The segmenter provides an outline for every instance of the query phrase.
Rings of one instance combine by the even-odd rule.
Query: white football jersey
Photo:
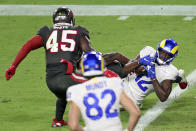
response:
[[[81,84],[75,85],[68,88],[67,95],[67,101],[72,101],[77,104],[77,105],[80,109],[82,116],[86,126],[85,131],[122,131],[122,127],[121,122],[119,116],[119,107],[120,97],[122,93],[124,85],[123,84],[122,80],[119,78],[108,78],[104,76],[102,77],[97,77],[90,80]]]
[[[137,105],[141,104],[144,98],[152,92],[154,91],[154,90],[151,79],[149,78],[145,75],[136,75],[135,73],[131,75],[129,75],[125,78],[123,80],[125,87],[125,92]],[[171,80],[175,80],[175,78],[178,74],[178,70],[175,66],[171,64],[167,65],[161,65],[155,64],[155,69],[156,77],[159,82],[160,83],[165,80],[167,79]],[[153,48],[149,46],[147,46],[141,50],[140,53],[140,58],[144,57],[145,56],[149,55],[152,57],[154,57],[156,53],[156,50]]]

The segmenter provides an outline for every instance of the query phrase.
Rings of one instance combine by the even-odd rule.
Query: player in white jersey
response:
[[[140,52],[138,56],[134,60],[130,60],[126,57],[119,53],[111,53],[104,56],[104,57],[108,63],[114,60],[117,60],[124,64],[123,71],[125,73],[131,73],[123,80],[125,85],[125,91],[128,96],[133,99],[136,104],[138,105],[142,104],[142,102],[146,96],[150,94],[151,92],[155,91],[161,102],[166,101],[170,94],[172,89],[172,84],[180,74],[179,73],[177,68],[173,65],[171,63],[178,53],[178,45],[175,40],[171,39],[167,39],[162,41],[158,44],[157,50],[149,46],[144,47]],[[184,81],[185,86],[187,86],[187,82],[184,78],[183,81],[179,81],[181,85]]]
[[[123,89],[124,87],[122,80],[118,77],[108,78],[103,75],[104,70],[104,66],[103,57],[97,52],[93,51],[93,52],[86,53],[81,61],[81,69],[85,77],[90,80],[81,84],[69,87],[67,94],[67,99],[70,103],[70,107],[68,124],[71,130],[78,130],[76,131],[84,130],[79,124],[80,112],[85,123],[85,127],[85,131],[122,131],[122,127],[121,122],[119,116],[119,104],[121,103],[126,110],[128,111],[131,116],[129,119],[128,127],[129,131],[133,130],[139,118],[140,114],[140,110],[132,100],[125,94]]]

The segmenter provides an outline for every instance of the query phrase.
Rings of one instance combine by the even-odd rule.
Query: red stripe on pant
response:
[[[82,77],[82,75],[76,73],[72,73],[70,76],[70,78],[71,78],[75,81],[79,82],[83,82],[88,81],[83,78],[85,77]],[[79,78],[74,77],[73,74],[79,77],[81,77],[81,79]]]

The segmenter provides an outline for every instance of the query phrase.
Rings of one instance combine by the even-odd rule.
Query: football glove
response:
[[[149,78],[154,79],[156,78],[155,68],[155,64],[152,64],[148,70],[147,67],[144,66],[144,67],[147,72],[147,77],[151,77]]]
[[[9,80],[15,73],[16,68],[15,67],[14,65],[11,65],[8,69],[5,74],[6,80]]]
[[[184,70],[180,69],[178,72],[178,75],[182,78],[180,82],[179,81],[179,86],[181,89],[185,89],[186,88],[188,84],[187,80],[185,76]]]
[[[149,66],[153,65],[154,58],[149,56],[149,55],[146,56],[139,59],[139,64],[142,65],[151,65]]]

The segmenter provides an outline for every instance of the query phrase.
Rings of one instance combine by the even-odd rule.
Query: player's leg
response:
[[[56,109],[56,120],[59,121],[63,119],[63,117],[67,103],[65,99],[63,99],[57,98],[56,105],[56,107],[59,107],[57,108]]]
[[[62,74],[64,75],[59,75],[55,77],[56,78],[51,81],[51,80],[47,82],[50,88],[50,89],[57,97],[58,98],[56,102],[56,117],[57,118],[53,119],[52,127],[58,127],[62,126],[67,125],[67,122],[63,120],[63,116],[66,108],[67,103],[66,98],[66,92],[68,88],[69,87],[73,85],[78,84],[84,81],[80,80],[81,79],[73,79],[75,78],[71,76],[73,75],[66,75]]]
[[[63,117],[65,110],[67,102],[66,101],[66,89],[67,85],[65,83],[64,74],[58,74],[58,75],[52,72],[53,73],[49,72],[51,73],[47,73],[47,77],[46,81],[49,89],[50,89],[52,93],[53,91],[53,94],[55,94],[57,98],[56,103],[56,109],[55,118],[54,118],[52,123],[52,127],[59,127],[67,125],[67,122],[63,120]]]
[[[56,105],[56,118],[54,118],[52,123],[52,127],[59,127],[64,126],[69,124],[67,122],[63,120],[63,117],[67,103],[68,102],[64,99],[57,98]]]

